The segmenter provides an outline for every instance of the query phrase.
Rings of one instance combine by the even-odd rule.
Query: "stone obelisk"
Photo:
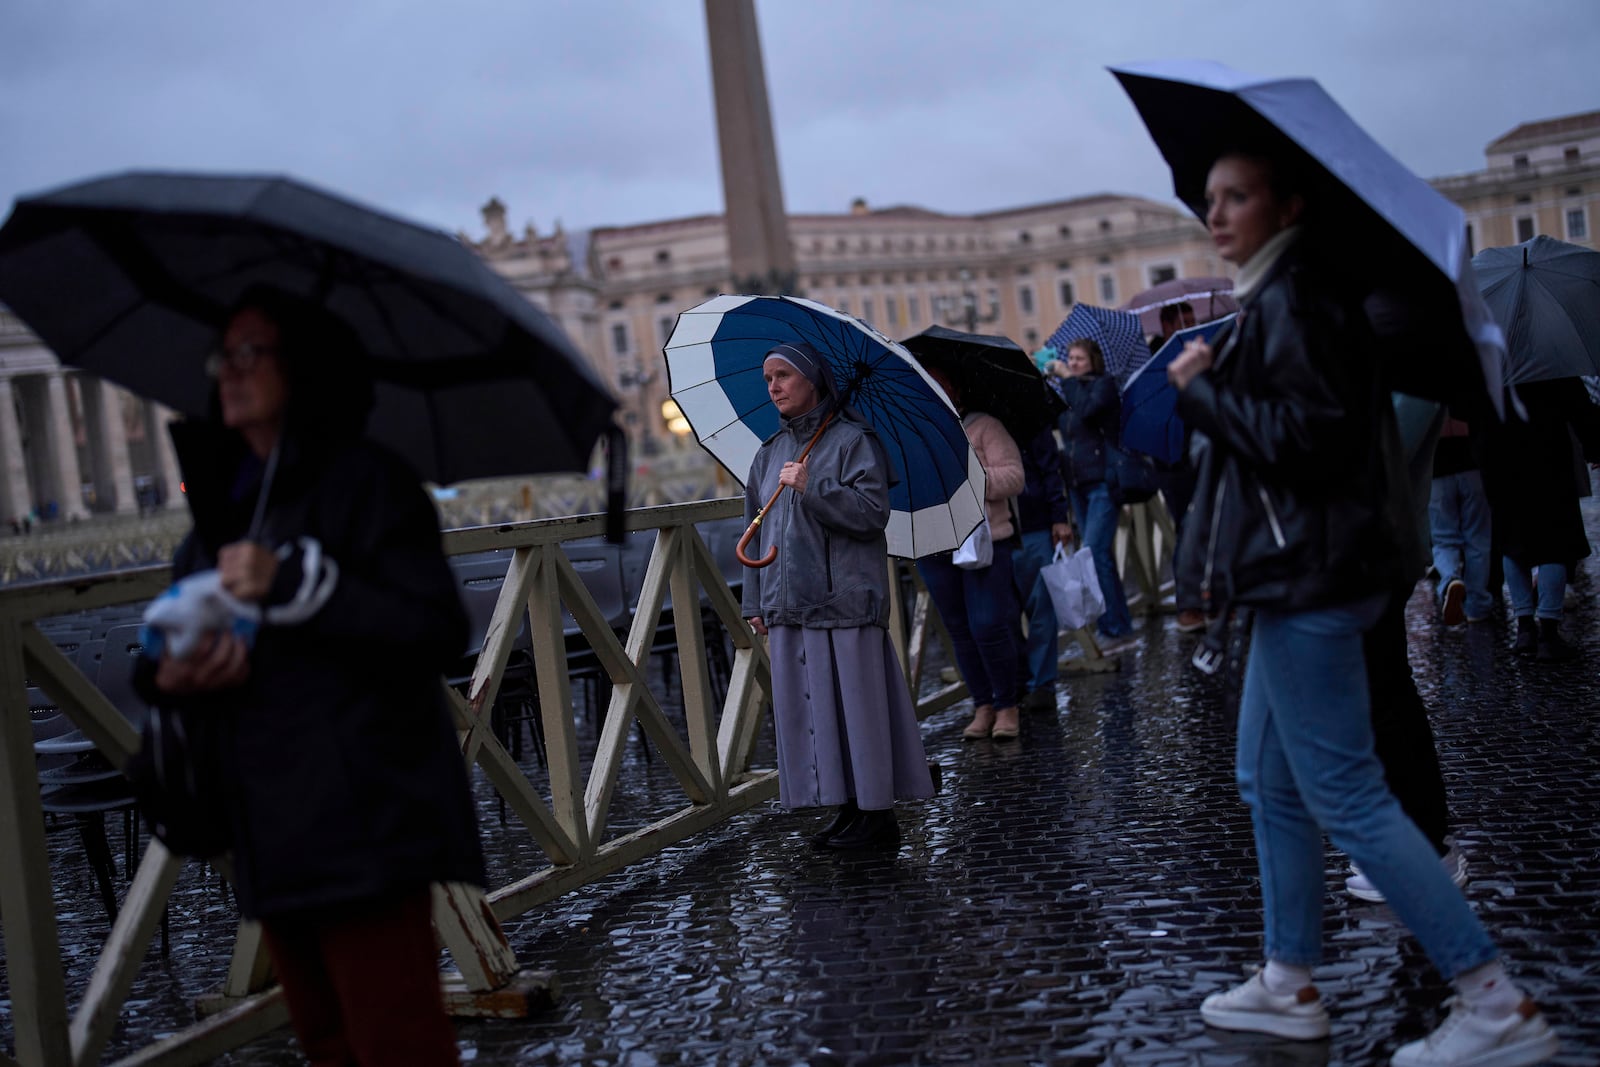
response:
[[[784,205],[753,0],[705,0],[706,15],[725,204],[725,216],[733,290],[742,293],[790,293],[796,290],[797,276]]]

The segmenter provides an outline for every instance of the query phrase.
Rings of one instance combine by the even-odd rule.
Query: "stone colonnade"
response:
[[[90,375],[59,370],[0,375],[0,534],[8,533],[11,522],[80,519],[92,514],[130,514],[153,507],[181,507],[180,475],[167,427],[174,413],[159,404],[134,399],[119,387]],[[130,443],[130,413],[143,423],[132,434],[145,442],[136,465]]]

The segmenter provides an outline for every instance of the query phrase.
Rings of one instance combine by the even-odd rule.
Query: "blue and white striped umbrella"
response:
[[[1047,343],[1065,356],[1072,341],[1084,338],[1094,339],[1102,349],[1107,371],[1117,379],[1119,388],[1125,387],[1129,377],[1151,359],[1151,353],[1143,333],[1139,317],[1132,313],[1079,303],[1075,305],[1067,317],[1050,336]]]
[[[806,341],[823,354],[847,403],[870,424],[886,448],[892,468],[891,515],[886,533],[890,555],[913,559],[957,548],[979,523],[984,507],[984,472],[950,401],[907,350],[858,319],[816,302],[797,297],[723,295],[682,313],[665,347],[671,394],[704,447],[743,484],[761,443],[780,429],[780,418],[768,395],[761,367],[767,352],[782,342]]]

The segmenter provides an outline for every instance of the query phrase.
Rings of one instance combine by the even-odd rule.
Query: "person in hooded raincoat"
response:
[[[237,898],[243,915],[259,920],[303,1050],[313,1064],[455,1064],[459,1057],[441,993],[429,887],[435,882],[485,883],[465,766],[438,679],[467,643],[468,623],[441,546],[436,514],[414,471],[400,458],[361,436],[373,392],[354,333],[332,315],[272,289],[248,292],[228,321],[212,369],[218,417],[172,427],[195,525],[173,560],[175,579],[214,567],[229,594],[262,609],[263,622],[252,643],[231,632],[214,632],[183,659],[143,660],[135,681],[148,701],[205,717],[203,762],[215,764],[217,796],[231,840]]]
[[[762,367],[769,394],[781,417],[781,428],[759,449],[745,483],[746,521],[751,521],[780,485],[786,488],[765,516],[749,554],[758,559],[775,547],[778,555],[770,566],[746,572],[741,608],[755,631],[769,637],[781,802],[788,808],[837,805],[834,819],[811,839],[818,846],[842,850],[891,846],[900,840],[893,802],[930,797],[934,790],[911,697],[887,629],[890,609],[886,530],[891,474],[886,452],[871,429],[841,402],[825,359],[804,342],[781,344],[769,352]],[[803,462],[798,459],[815,436],[817,441]]]

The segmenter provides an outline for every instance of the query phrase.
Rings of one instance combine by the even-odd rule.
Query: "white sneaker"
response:
[[[1266,989],[1259,972],[1245,982],[1227,991],[1210,995],[1203,1002],[1200,1009],[1203,1020],[1209,1025],[1226,1030],[1256,1032],[1297,1040],[1316,1040],[1328,1036],[1330,1028],[1329,1017],[1315,986],[1308,985],[1294,993],[1278,994]]]
[[[1402,1046],[1391,1059],[1392,1067],[1525,1067],[1553,1057],[1559,1049],[1559,1040],[1542,1016],[1533,1001],[1525,998],[1516,1011],[1496,1019],[1474,1011],[1460,998],[1454,998],[1452,1011],[1445,1021],[1428,1037]]]
[[[1352,863],[1351,868],[1352,875],[1345,880],[1346,891],[1358,899],[1374,903],[1384,903],[1384,896],[1359,868]],[[1453,845],[1439,861],[1457,888],[1463,887],[1470,878],[1464,855]]]

